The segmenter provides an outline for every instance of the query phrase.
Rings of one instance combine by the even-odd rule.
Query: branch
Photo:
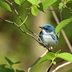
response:
[[[24,23],[27,21],[28,17],[28,14],[25,19],[24,20],[24,21],[21,19],[22,24],[18,25],[21,26],[24,24],[25,27],[30,33],[38,38],[39,38],[40,42],[41,40],[37,34],[30,30],[26,24]]]
[[[65,33],[63,29],[62,28],[61,32],[66,42],[71,53],[72,53],[72,47]],[[52,7],[50,7],[51,11],[52,14],[57,24],[59,24],[59,20],[55,12]]]
[[[17,15],[19,16],[19,13],[18,12],[13,5],[14,4],[9,1],[9,0],[5,0],[12,8],[16,14]]]
[[[55,72],[61,68],[65,66],[70,64],[72,62],[66,62],[58,66],[53,70],[51,71],[54,72]]]
[[[51,72],[50,71],[53,65],[52,61],[47,71],[47,72]]]
[[[21,30],[22,32],[23,33],[31,37],[41,45],[41,46],[46,47],[41,40],[38,40],[38,38],[34,38],[36,37],[32,34],[28,32],[26,32],[16,23],[12,21],[3,19],[4,18],[0,18],[2,21],[13,24]]]
[[[39,38],[40,42],[41,40],[37,34],[32,31],[26,26],[25,22],[27,21],[29,15],[29,13],[23,21],[22,19],[19,14],[19,13],[15,7],[13,6],[13,2],[12,4],[9,0],[5,0],[13,9],[17,16],[19,16],[20,21],[22,22],[19,26],[19,27],[23,25],[23,23],[26,28],[30,33],[38,38]]]
[[[38,61],[40,61],[40,59],[48,53],[48,50],[46,50],[35,62],[28,68],[28,72],[30,72],[31,68],[36,64],[37,64]]]
[[[18,17],[19,15],[19,18],[22,23],[19,25],[15,24],[18,28],[19,27],[22,32],[30,36],[34,39],[41,45],[44,47],[45,47],[45,46],[42,41],[37,34],[32,31],[26,26],[25,22],[27,21],[29,15],[29,13],[23,21],[21,17],[22,16],[20,16],[18,11],[17,10],[13,5],[14,4],[9,1],[10,0],[5,0],[12,8],[16,14]],[[23,25],[23,23],[26,28],[30,33],[26,32],[24,32],[20,27]],[[14,24],[14,22],[11,21],[9,22],[9,20],[6,21],[6,20],[2,19],[0,19],[9,23],[13,22],[12,23]],[[37,38],[37,39],[34,37],[35,35]],[[38,39],[39,39],[39,40],[38,41]]]

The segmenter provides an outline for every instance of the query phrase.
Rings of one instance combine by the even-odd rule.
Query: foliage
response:
[[[26,0],[14,0],[16,4],[20,5]]]
[[[20,6],[23,4],[24,4],[25,1],[29,3],[30,4],[30,8],[28,8],[30,12],[33,16],[37,16],[41,10],[43,13],[45,10],[46,9],[53,5],[53,4],[57,3],[58,0],[41,0],[43,1],[39,0],[14,0],[14,3]],[[56,61],[54,61],[58,58],[60,58],[70,62],[72,62],[72,54],[70,53],[64,52],[62,53],[58,52],[52,53],[54,52],[48,52],[47,54],[40,59],[37,63],[38,64],[42,63],[48,60],[49,60],[54,64],[56,64]],[[9,59],[6,57],[5,58],[9,65],[9,67],[5,67],[8,65],[6,64],[0,65],[0,71],[3,72],[24,72],[24,71],[16,69],[15,71],[12,67],[12,65],[20,63],[18,62],[13,62]],[[60,22],[59,23],[55,29],[55,33],[58,34],[61,30],[62,29],[68,25],[69,25],[72,20],[72,15],[71,17],[67,17],[69,18],[63,20]],[[0,0],[0,7],[11,12],[13,12],[13,9],[11,7],[12,4],[10,4],[6,1],[4,0]],[[64,8],[68,8],[67,4],[72,1],[70,0],[64,0],[60,2],[59,2],[58,6],[59,5],[58,7],[61,12]],[[15,9],[14,7],[14,11],[16,11],[16,13],[22,22],[21,25],[18,26],[16,23],[10,21],[4,20],[4,21],[14,24],[21,30],[22,30],[22,32],[25,33],[23,30],[24,29],[19,28],[24,24],[25,24],[25,23],[27,19],[25,17],[26,20],[23,21]]]
[[[25,71],[17,69],[14,69],[12,66],[15,64],[19,64],[19,62],[15,62],[15,63],[10,60],[9,58],[5,57],[5,59],[8,63],[9,64],[4,64],[0,65],[0,72],[25,72]]]
[[[4,9],[9,11],[12,12],[11,7],[10,8],[9,4],[7,4],[4,0],[0,0],[0,7],[4,8]]]
[[[57,26],[55,30],[55,31],[57,35],[61,30],[63,28],[67,25],[71,23],[69,22],[72,22],[72,17],[61,21]]]
[[[37,63],[38,64],[42,63],[48,60],[51,60],[52,62],[52,63],[56,64],[55,60],[58,58],[60,58],[70,62],[72,62],[72,54],[66,52],[62,53],[56,52],[57,53],[49,52],[47,54],[40,59]]]

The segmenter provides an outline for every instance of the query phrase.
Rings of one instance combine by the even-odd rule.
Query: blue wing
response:
[[[58,41],[58,37],[56,35],[52,34],[50,34],[53,40],[56,42]]]
[[[39,37],[40,39],[37,39],[40,40],[41,38],[42,42],[43,40],[43,34],[42,30],[39,34]]]

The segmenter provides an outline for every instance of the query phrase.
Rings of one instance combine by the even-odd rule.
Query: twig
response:
[[[18,25],[11,21],[9,22],[9,21],[8,19],[7,21],[3,19],[2,20],[7,22],[11,23],[10,22],[14,23],[19,29],[20,28],[20,31],[21,29],[20,27],[23,25],[24,24],[26,28],[30,33],[26,32],[25,33],[22,28],[22,30],[22,32],[30,36],[35,39],[38,43],[44,47],[45,47],[45,46],[37,34],[32,31],[26,26],[25,22],[27,21],[29,13],[24,20],[24,22],[18,12],[13,5],[14,4],[9,1],[9,0],[5,0],[13,9],[17,16],[19,16],[19,18],[22,23],[19,25]],[[37,39],[34,37],[35,35],[37,38]],[[39,39],[39,40],[38,41],[38,39]]]
[[[47,72],[51,72],[50,71],[53,65],[52,61],[47,71]]]
[[[51,71],[54,72],[55,72],[61,68],[65,66],[70,64],[72,62],[67,62],[65,63],[64,63],[58,66],[53,70]]]
[[[28,72],[30,72],[31,69],[40,59],[48,53],[48,50],[46,50],[35,62],[28,68]]]
[[[21,18],[21,22],[23,22],[18,26],[21,27],[24,23],[25,25],[25,22],[27,21],[28,17],[28,14],[23,21]]]
[[[23,29],[18,26],[20,25],[16,25],[18,24],[9,20],[6,20],[2,18],[0,18],[2,20],[5,22],[10,23],[15,25],[24,33],[30,36],[35,39],[38,43],[40,43],[33,35],[29,33],[24,31]]]
[[[13,24],[17,26],[18,27],[17,23],[16,23],[12,21],[1,18],[0,18],[2,21]]]
[[[42,41],[39,41],[38,38],[34,38],[36,37],[28,32],[25,32],[18,24],[9,20],[6,20],[2,18],[0,18],[2,21],[13,24],[17,27],[25,34],[31,37],[36,41],[42,46],[45,47],[45,46]]]
[[[60,10],[60,21],[62,21],[62,10]]]
[[[66,42],[71,53],[72,53],[72,47],[65,33],[63,29],[62,28],[61,32]],[[51,6],[50,8],[52,11],[51,12],[57,24],[59,24],[59,20],[55,12]]]
[[[12,8],[16,14],[17,15],[19,16],[19,13],[18,12],[13,5],[14,4],[9,1],[9,0],[5,0]]]
[[[63,30],[62,28],[61,33],[62,33],[65,40],[71,52],[72,52],[72,47],[64,31]],[[55,12],[51,6],[50,8],[51,12],[57,24],[59,23],[59,20]],[[48,72],[49,72],[53,65],[52,62],[50,66],[47,71]],[[61,20],[62,18],[61,14],[60,12]]]
[[[40,42],[41,40],[38,35],[29,29],[25,23],[28,18],[28,14],[25,19],[24,20],[24,21],[21,19],[22,24],[18,25],[21,26],[24,24],[25,27],[30,33],[38,38],[39,38]]]
[[[13,9],[17,16],[19,16],[20,21],[23,22],[18,26],[22,26],[24,23],[24,25],[26,28],[30,33],[38,38],[39,38],[40,42],[41,40],[37,34],[32,31],[27,27],[25,23],[28,18],[29,14],[28,14],[24,20],[24,22],[22,19],[19,14],[19,13],[15,7],[13,6],[13,2],[12,4],[9,0],[5,0]]]

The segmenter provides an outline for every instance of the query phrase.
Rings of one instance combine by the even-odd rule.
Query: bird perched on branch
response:
[[[58,42],[58,38],[56,34],[55,33],[55,29],[52,25],[48,24],[47,24],[40,26],[41,30],[41,32],[39,33],[39,37],[41,41],[42,41],[46,48],[48,48],[52,46],[52,47]]]

